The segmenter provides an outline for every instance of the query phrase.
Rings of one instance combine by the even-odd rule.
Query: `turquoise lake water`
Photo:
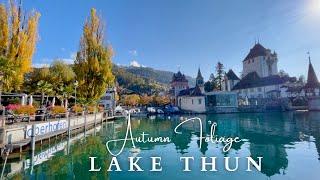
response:
[[[174,129],[181,121],[194,116],[184,116],[137,118],[132,118],[131,123],[134,138],[144,132],[153,137],[170,137],[171,143],[136,143],[137,148],[132,148],[131,143],[127,143],[125,149],[117,158],[121,167],[121,172],[107,172],[111,158],[106,148],[106,141],[114,139],[120,139],[125,137],[127,126],[127,120],[122,119],[107,123],[85,132],[87,138],[81,133],[69,139],[58,139],[42,146],[38,146],[33,156],[28,153],[21,158],[9,159],[4,170],[4,177],[11,179],[107,179],[114,180],[131,179],[152,180],[177,179],[190,180],[199,179],[203,180],[222,179],[309,179],[319,179],[320,175],[320,112],[291,112],[287,113],[236,114],[200,115],[195,116],[202,119],[203,135],[209,135],[212,123],[217,122],[216,136],[234,137],[238,136],[244,141],[234,144],[229,152],[222,152],[223,143],[207,143],[203,141],[200,149],[199,133],[200,129],[199,123],[195,122],[186,123],[179,128],[180,134],[174,133]],[[205,157],[217,157],[216,172],[201,172],[201,158]],[[245,158],[249,156],[254,157],[263,157],[261,172],[255,170],[247,173],[247,162]],[[227,172],[224,167],[224,157],[239,157],[239,166],[235,172]],[[128,156],[142,157],[138,163],[144,172],[128,172],[129,166]],[[162,172],[150,172],[152,155],[161,157]],[[190,163],[191,172],[183,172],[183,164],[179,158],[183,156],[192,156],[195,160]],[[90,166],[89,156],[96,156],[96,165],[101,167],[101,172],[89,172]],[[118,142],[110,144],[113,152],[118,151],[123,143]],[[234,167],[236,161],[231,158],[229,167]],[[1,161],[1,171],[3,168],[3,161]]]

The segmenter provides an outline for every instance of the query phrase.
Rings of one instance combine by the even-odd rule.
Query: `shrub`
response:
[[[20,106],[20,104],[10,104],[5,108],[8,110],[12,110],[13,111],[19,108]]]
[[[77,113],[81,113],[83,111],[83,107],[76,105],[78,106],[73,106],[72,109],[73,112]]]
[[[55,115],[62,114],[66,113],[66,109],[62,106],[55,106],[51,108],[51,114]]]
[[[15,109],[12,111],[16,114],[20,114],[29,115],[34,115],[36,111],[36,108],[32,106],[26,105],[23,105],[19,106]]]
[[[96,106],[88,106],[87,109],[88,113],[94,113],[96,109]]]
[[[100,106],[97,108],[99,108],[99,112],[104,112],[104,107]]]
[[[9,104],[19,104],[20,103],[20,99],[18,98],[12,98],[14,99],[9,99]]]

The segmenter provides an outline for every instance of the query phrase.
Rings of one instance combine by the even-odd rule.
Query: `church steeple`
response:
[[[309,57],[309,62],[308,75],[307,82],[305,86],[305,88],[310,89],[320,88],[320,84],[317,77],[312,64],[311,61],[310,54]]]
[[[198,68],[198,71],[196,79],[196,85],[199,86],[203,86],[204,85],[204,81],[201,73],[200,68]]]

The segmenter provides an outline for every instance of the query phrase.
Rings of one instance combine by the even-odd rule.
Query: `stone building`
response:
[[[278,61],[277,55],[275,52],[271,53],[271,50],[264,47],[259,43],[258,43],[254,45],[254,46],[250,51],[243,61],[243,77],[244,77],[250,73],[255,72],[257,73],[259,77],[267,77],[273,75],[277,75],[278,73],[278,69],[277,65]]]
[[[290,77],[286,76],[280,76],[278,72],[278,68],[277,66],[278,60],[276,52],[271,53],[271,50],[264,47],[258,42],[254,47],[250,49],[250,51],[243,61],[243,72],[242,79],[237,83],[233,86],[232,91],[237,92],[240,98],[244,98],[248,99],[253,98],[269,98],[273,97],[276,98],[280,97],[281,87],[285,84],[290,81]]]
[[[240,82],[240,78],[235,74],[233,70],[230,69],[225,75],[224,78],[225,78],[224,81],[224,90],[227,91],[231,91],[235,85],[239,82]]]
[[[181,91],[189,88],[188,81],[185,76],[185,75],[179,71],[178,72],[173,74],[172,80],[170,84],[171,86],[170,92],[171,98],[171,100],[172,104],[177,105],[177,98],[180,92]]]
[[[308,77],[307,82],[304,88],[307,96],[308,96],[308,110],[313,111],[320,111],[320,84],[317,77],[312,64],[311,61],[310,57],[309,55],[309,60]]]

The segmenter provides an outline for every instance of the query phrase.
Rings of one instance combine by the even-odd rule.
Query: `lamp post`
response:
[[[76,98],[77,98],[76,94],[77,90],[76,92],[78,85],[78,81],[76,80],[75,79],[74,83],[75,97],[75,109],[77,104],[76,103],[77,103],[77,99]]]
[[[2,91],[3,81],[4,73],[2,72],[0,72],[0,106],[2,106],[1,99],[2,101],[1,97],[2,95]]]
[[[2,109],[2,124],[1,124],[3,128],[5,124],[5,110],[2,106],[2,101],[1,103],[2,100],[1,95],[2,97],[2,93],[3,81],[4,73],[2,72],[0,72],[0,106]]]

